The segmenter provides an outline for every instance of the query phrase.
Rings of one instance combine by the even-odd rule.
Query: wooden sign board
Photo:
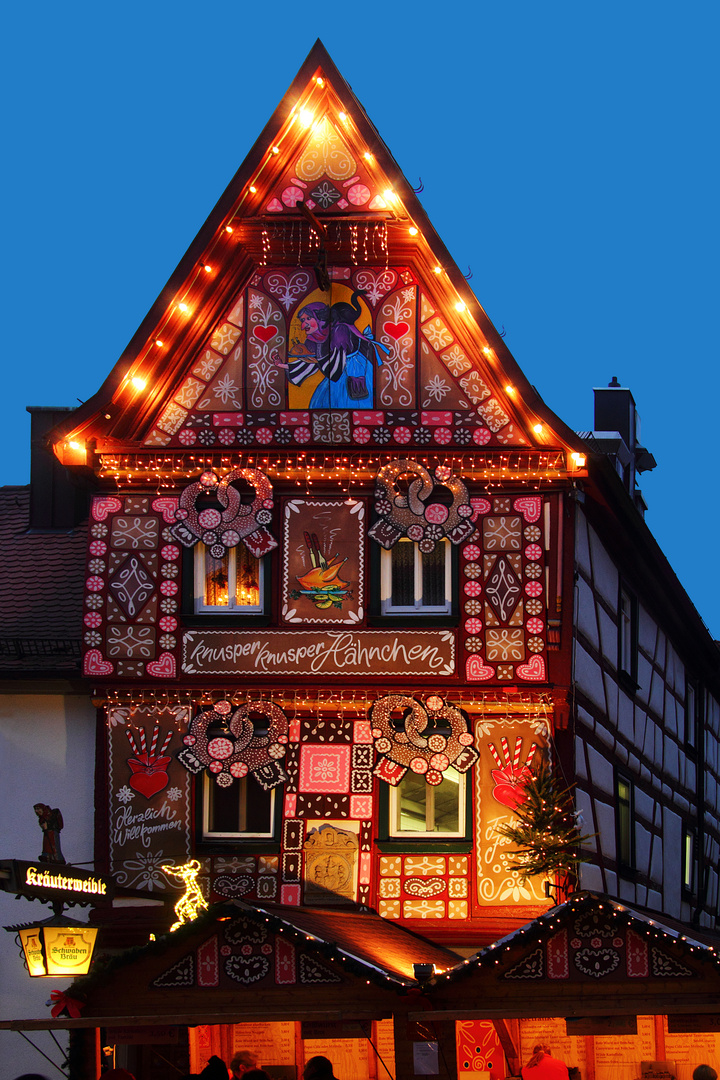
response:
[[[707,1032],[720,1032],[720,1013],[667,1015],[668,1032],[672,1034]]]
[[[367,1023],[365,1030],[358,1021],[325,1022],[321,1021],[302,1021],[302,1039],[322,1040],[343,1039],[366,1039],[371,1033],[371,1021]]]
[[[182,669],[185,674],[200,676],[246,676],[251,675],[328,677],[349,676],[390,676],[452,677],[456,672],[454,631],[350,630],[286,631],[258,630],[244,631],[234,630],[193,630],[184,632],[182,647]]]
[[[568,1036],[589,1035],[637,1035],[637,1016],[594,1016],[592,1017],[566,1017],[566,1032]]]
[[[141,1045],[158,1044],[178,1044],[180,1027],[167,1025],[155,1025],[143,1027],[120,1027],[110,1029],[109,1033],[116,1044],[130,1045],[135,1044]]]

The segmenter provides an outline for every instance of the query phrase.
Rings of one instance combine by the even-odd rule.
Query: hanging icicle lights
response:
[[[362,454],[347,452],[300,452],[267,453],[202,454],[182,452],[118,454],[99,454],[99,477],[114,481],[118,488],[150,485],[155,489],[174,489],[180,484],[208,469],[221,471],[231,468],[259,468],[278,484],[289,483],[301,488],[324,483],[337,485],[345,493],[355,486],[374,484],[376,474],[383,465],[397,457],[397,452]],[[413,459],[430,470],[443,465],[465,481],[482,483],[486,489],[517,481],[536,490],[542,485],[564,479],[568,473],[564,450],[526,451],[519,450],[488,453],[412,454]]]
[[[243,692],[226,689],[194,687],[175,690],[130,687],[120,690],[108,690],[93,699],[96,706],[106,708],[109,724],[122,723],[134,728],[133,710],[170,710],[166,720],[178,731],[184,731],[193,708],[212,708],[219,702],[227,702],[234,708],[242,705],[251,708],[272,703],[281,708],[289,720],[333,716],[351,720],[367,720],[369,711],[374,703],[388,694],[386,688],[375,691],[334,688],[324,689],[304,688],[283,690],[275,693],[260,690]],[[441,697],[450,705],[466,711],[473,717],[524,716],[547,719],[556,705],[550,694],[527,688],[510,687],[484,691],[442,689]],[[139,715],[137,721],[138,731],[145,727],[148,715]],[[421,693],[418,698],[423,699],[428,695]]]

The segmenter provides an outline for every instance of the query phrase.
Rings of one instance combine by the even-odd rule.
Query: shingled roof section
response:
[[[8,486],[0,488],[0,655],[0,676],[74,676],[80,674],[83,588],[87,529],[85,524],[68,531],[29,530],[30,486]]]
[[[432,964],[439,973],[454,967],[462,961],[457,954],[381,917],[373,912],[350,910],[337,910],[256,903],[247,907],[267,914],[322,943],[329,943],[343,953],[396,978],[414,980],[413,964]],[[240,901],[235,904],[241,908],[245,905]]]

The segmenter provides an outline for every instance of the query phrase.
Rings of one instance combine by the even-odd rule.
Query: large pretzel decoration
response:
[[[228,549],[234,547],[242,540],[249,552],[259,558],[279,545],[266,527],[272,520],[273,499],[272,486],[268,478],[261,470],[254,468],[238,468],[226,474],[221,480],[212,469],[204,472],[197,481],[187,486],[180,495],[177,509],[175,513],[176,523],[171,529],[173,536],[186,547],[192,547],[200,540],[206,545],[212,558],[222,558]],[[251,504],[243,504],[239,491],[231,484],[241,478],[249,482],[255,490],[255,498]],[[198,497],[214,494],[221,507],[197,510]]]
[[[231,714],[231,704],[222,700],[212,708],[203,710],[192,720],[188,733],[184,738],[185,748],[177,755],[180,762],[193,774],[207,769],[221,787],[230,786],[234,780],[252,773],[257,781],[268,791],[288,778],[278,762],[285,755],[288,741],[288,721],[282,710],[270,701],[251,702],[239,707]],[[266,732],[256,733],[253,714],[263,716],[269,721]],[[208,739],[208,731],[211,725],[219,725],[221,730]]]
[[[428,784],[437,785],[442,782],[444,772],[451,766],[459,772],[466,772],[478,758],[478,753],[472,746],[473,740],[466,718],[460,710],[448,704],[438,695],[429,695],[424,706],[414,698],[403,695],[389,695],[378,700],[371,709],[370,717],[375,748],[382,757],[375,770],[376,774],[394,786],[398,784],[408,769],[425,777]],[[393,713],[404,713],[403,727],[399,730],[393,721]],[[427,736],[428,723],[431,727]]]
[[[473,533],[474,527],[470,521],[473,511],[465,484],[445,466],[437,466],[432,476],[426,468],[414,461],[403,459],[389,462],[380,469],[376,478],[375,509],[380,519],[369,529],[369,534],[384,548],[391,549],[402,536],[415,541],[422,552],[429,553],[433,551],[437,542],[445,538],[457,545]],[[442,503],[428,503],[436,482],[448,488],[453,496],[452,506],[448,507]],[[401,492],[397,484],[398,478],[407,474],[413,476],[406,493]]]

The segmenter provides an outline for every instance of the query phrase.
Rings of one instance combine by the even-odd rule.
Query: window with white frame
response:
[[[238,839],[249,841],[274,838],[276,794],[277,788],[266,790],[255,779],[251,773],[235,781],[227,787],[220,787],[212,776],[202,773],[202,833],[204,839],[220,841]]]
[[[432,552],[426,553],[421,551],[415,542],[402,538],[391,549],[381,551],[381,613],[403,615],[450,614],[452,609],[452,563],[450,542],[445,539],[436,544]]]
[[[195,611],[199,613],[205,612],[239,614],[262,614],[264,609],[264,561],[253,556],[242,543],[230,549],[220,558],[214,558],[204,544],[198,543],[195,549]]]
[[[466,800],[465,775],[450,767],[443,773],[443,781],[438,785],[429,785],[423,776],[409,770],[397,786],[389,788],[389,836],[394,837],[418,838],[425,836],[454,839],[466,837]]]

